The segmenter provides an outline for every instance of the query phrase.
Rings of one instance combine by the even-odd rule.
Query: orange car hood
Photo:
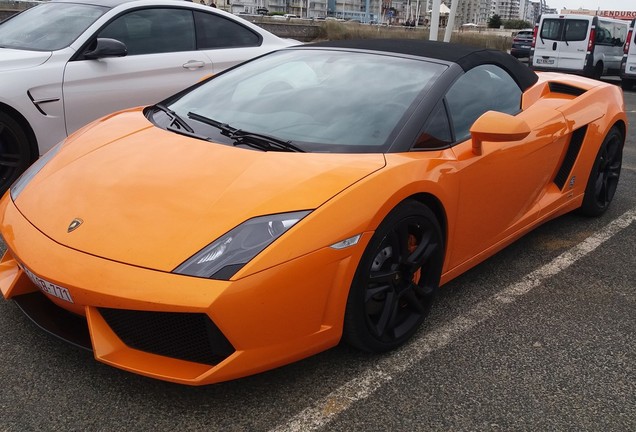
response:
[[[246,220],[256,216],[316,208],[350,185],[384,166],[385,160],[382,154],[325,154],[264,152],[212,143],[175,134],[152,126],[139,111],[131,111],[101,121],[69,140],[55,157],[40,172],[23,191],[16,201],[17,207],[34,226],[60,244],[101,257],[154,269],[170,271],[215,239]],[[76,217],[83,221],[80,227],[69,233],[69,225]]]

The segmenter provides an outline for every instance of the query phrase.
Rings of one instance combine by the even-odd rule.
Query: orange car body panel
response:
[[[436,204],[445,231],[446,251],[442,284],[487,258],[542,222],[579,207],[598,147],[613,124],[627,125],[620,93],[581,78],[542,73],[539,82],[524,94],[522,111],[517,115],[514,141],[503,141],[495,134],[485,134],[443,150],[380,154],[342,154],[268,153],[223,146],[173,134],[152,126],[137,108],[105,118],[71,136],[58,154],[26,187],[14,204],[7,192],[1,202],[2,234],[9,249],[0,264],[0,290],[7,299],[38,290],[18,264],[26,264],[31,272],[72,292],[73,304],[46,294],[55,304],[86,317],[96,358],[111,365],[156,378],[187,384],[207,384],[236,378],[286,364],[336,345],[340,341],[348,292],[360,257],[378,225],[397,204],[410,197]],[[114,334],[98,311],[100,307],[156,311],[207,313],[237,350],[214,367],[130,349]],[[172,274],[171,270],[205,246],[243,221],[256,216],[299,210],[314,210],[226,282]],[[568,184],[561,190],[552,181],[564,157],[572,130],[590,124]],[[575,102],[569,95],[551,96],[547,81],[556,80],[589,90]],[[346,249],[333,249],[330,245],[360,233],[360,242]],[[86,220],[80,229],[68,234],[68,225],[76,216]]]

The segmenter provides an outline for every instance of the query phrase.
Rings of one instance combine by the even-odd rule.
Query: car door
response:
[[[553,177],[566,144],[566,126],[560,113],[548,107],[520,111],[522,92],[507,72],[494,65],[481,65],[467,72],[456,81],[446,94],[445,100],[456,145],[452,147],[457,159],[457,170],[460,180],[458,215],[453,237],[457,240],[451,249],[451,266],[456,266],[493,246],[536,220],[540,211],[540,201]],[[513,115],[527,124],[532,132],[525,137],[514,141],[498,142],[483,142],[481,155],[474,154],[470,130],[476,119],[488,111],[495,111]]]
[[[212,63],[204,52],[197,51],[194,18],[192,11],[188,9],[155,7],[134,10],[118,16],[101,30],[95,37],[118,39],[127,46],[128,54],[123,57],[111,57],[94,60],[84,59],[80,56],[66,65],[63,86],[67,134],[97,118],[120,109],[154,103],[195,83],[206,75],[213,72]]]

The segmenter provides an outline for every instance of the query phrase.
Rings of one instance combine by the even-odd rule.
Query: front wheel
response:
[[[599,150],[595,160],[587,183],[582,205],[579,210],[579,213],[589,216],[599,216],[605,212],[611,203],[617,187],[620,175],[622,163],[622,155],[624,143],[624,137],[618,128],[613,127],[606,136]]]
[[[347,302],[343,336],[348,343],[364,351],[383,352],[396,348],[406,342],[416,331],[429,313],[433,299],[439,285],[444,257],[444,242],[440,226],[434,213],[426,206],[414,200],[406,200],[394,208],[380,225],[367,246],[356,271]]]
[[[20,174],[26,170],[32,161],[31,152],[31,148],[28,137],[17,121],[13,118],[4,112],[0,112],[0,194],[4,193],[19,176]]]

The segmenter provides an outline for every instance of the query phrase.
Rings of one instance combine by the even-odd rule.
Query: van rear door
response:
[[[629,31],[629,40],[626,41],[625,48],[625,55],[626,67],[625,71],[629,74],[631,79],[636,79],[636,18],[631,23]]]
[[[566,18],[563,28],[562,40],[558,42],[559,46],[559,58],[558,67],[561,69],[583,71],[588,50],[592,48],[589,42],[590,31],[592,26],[589,19]]]
[[[563,31],[564,19],[554,18],[548,18],[544,17],[541,21],[539,29],[536,36],[534,56],[533,59],[533,65],[542,68],[552,68],[556,69],[558,66],[559,43]]]
[[[542,68],[550,68],[583,72],[585,61],[588,52],[588,43],[591,26],[591,20],[587,18],[568,18],[564,16],[544,17],[537,35],[533,65]]]

